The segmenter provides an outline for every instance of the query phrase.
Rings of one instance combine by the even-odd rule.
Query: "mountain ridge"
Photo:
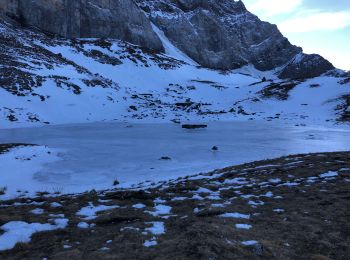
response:
[[[176,47],[202,66],[213,69],[226,70],[236,69],[251,64],[255,66],[258,70],[267,71],[272,69],[281,68],[279,74],[281,78],[287,78],[298,79],[315,77],[335,68],[332,64],[319,55],[301,55],[302,49],[291,44],[279,31],[276,25],[261,21],[258,17],[249,12],[242,1],[236,1],[222,0],[218,1],[208,0],[203,1],[195,0],[186,1],[176,0],[153,0],[149,1],[139,0],[110,1],[98,0],[75,0],[71,1],[57,0],[36,0],[32,1],[20,0],[4,0],[0,5],[0,10],[6,15],[29,26],[34,26],[44,31],[56,34],[68,38],[112,38],[125,41],[158,51],[164,51],[164,47],[156,33],[151,27],[154,23]]]

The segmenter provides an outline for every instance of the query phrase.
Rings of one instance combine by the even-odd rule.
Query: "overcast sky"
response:
[[[302,47],[306,53],[316,53],[320,54],[326,58],[339,68],[350,70],[350,0],[243,0],[248,10],[257,15],[261,19],[272,23],[277,24],[282,33],[294,44]]]

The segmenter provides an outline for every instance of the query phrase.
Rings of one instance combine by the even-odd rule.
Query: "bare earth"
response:
[[[33,235],[30,243],[19,243],[11,250],[0,252],[0,259],[161,259],[350,259],[350,152],[337,152],[303,155],[298,155],[251,163],[219,170],[199,176],[193,176],[156,184],[149,184],[148,188],[136,190],[112,190],[100,192],[93,191],[77,195],[59,195],[53,198],[42,194],[34,199],[21,199],[0,202],[0,226],[12,221],[24,221],[28,223],[53,223],[57,213],[69,220],[66,229],[37,233]],[[94,206],[106,205],[119,207],[100,212],[88,220],[77,214],[80,209],[89,205]],[[40,214],[35,214],[29,211],[39,208],[45,210]],[[80,228],[76,225],[82,222],[86,223],[86,228]],[[0,151],[9,148],[3,145]],[[57,202],[56,207],[51,206],[53,202]],[[0,228],[0,236],[4,233]]]

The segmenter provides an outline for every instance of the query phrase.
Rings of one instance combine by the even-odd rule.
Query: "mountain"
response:
[[[320,75],[333,68],[332,64],[317,55],[313,56],[301,55],[302,49],[293,45],[281,34],[276,26],[262,21],[246,9],[242,1],[214,0],[162,0],[137,0],[141,8],[147,13],[150,20],[159,27],[172,42],[177,47],[203,66],[216,69],[234,69],[250,64],[254,65],[257,69],[265,71],[283,66],[280,73],[281,78],[306,78]],[[301,59],[295,59],[298,55]],[[296,64],[284,66],[290,63]]]
[[[161,42],[153,30],[148,20],[142,12],[132,0],[114,1],[110,1],[96,0],[92,1],[82,0],[36,0],[32,1],[22,0],[2,0],[0,4],[0,9],[5,15],[18,21],[23,25],[34,26],[46,32],[58,35],[67,38],[113,38],[126,41],[159,51],[163,50]]]
[[[113,1],[93,0],[2,0],[0,6],[0,127],[8,127],[47,124],[124,120],[170,121],[251,120],[285,121],[295,124],[331,124],[349,121],[350,113],[349,74],[336,69],[320,55],[304,55],[301,48],[292,45],[278,30],[276,26],[261,21],[247,10],[241,1],[217,0],[136,0]]]
[[[334,68],[333,65],[318,55],[301,55],[302,49],[293,45],[281,34],[276,26],[262,21],[246,9],[242,1],[218,0],[137,0],[138,7],[132,0],[116,1],[88,0],[59,1],[55,0],[37,0],[33,1],[21,0],[4,0],[0,6],[4,13],[26,25],[34,26],[42,30],[68,38],[112,38],[121,40],[159,51],[164,49],[152,27],[157,26],[174,45],[202,66],[214,69],[235,69],[250,64],[254,65],[257,69],[265,71],[277,68],[282,66],[279,74],[280,78],[308,78],[318,76]]]

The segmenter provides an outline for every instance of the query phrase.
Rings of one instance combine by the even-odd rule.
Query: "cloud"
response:
[[[309,12],[304,12],[300,13],[293,17],[280,23],[279,22],[279,27],[282,32],[285,33],[297,32],[301,33],[306,32],[327,30],[330,31],[342,29],[350,26],[350,11],[329,12],[315,11],[311,11]]]
[[[252,13],[260,13],[262,16],[267,17],[285,13],[289,13],[295,11],[298,7],[302,5],[303,1],[304,0],[290,0],[286,1],[278,0],[253,0],[255,1],[249,0],[251,1],[246,1],[246,3]]]
[[[288,37],[291,42],[302,47],[306,53],[318,53],[328,59],[337,67],[344,69],[350,70],[350,55],[349,48],[347,43],[350,42],[350,0],[243,0],[249,11],[257,15],[262,19],[277,25],[283,34]]]

